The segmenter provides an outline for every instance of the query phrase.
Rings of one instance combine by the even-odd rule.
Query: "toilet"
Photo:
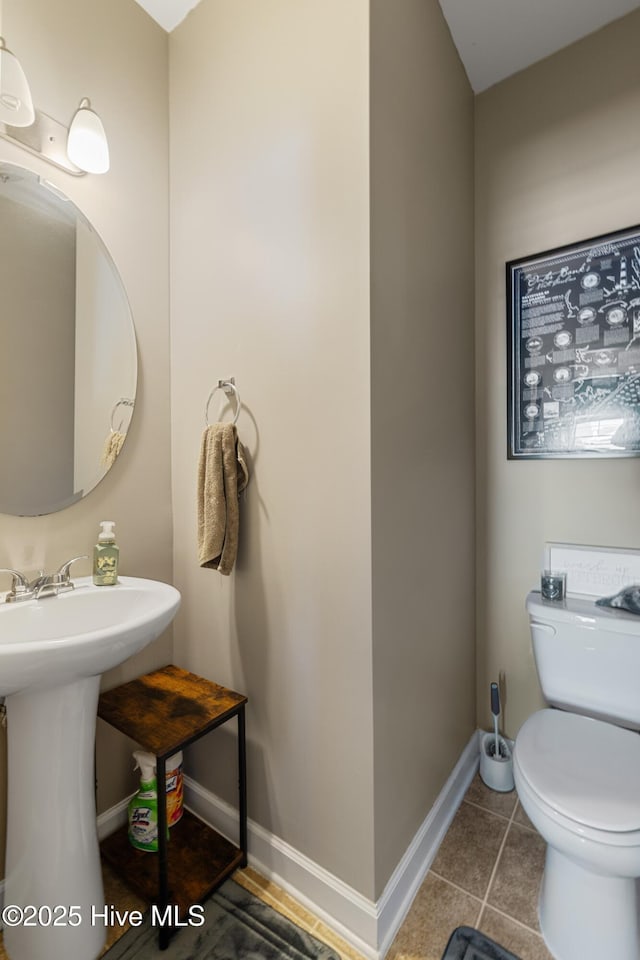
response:
[[[556,960],[640,960],[639,900],[640,880],[640,647],[640,617],[623,611],[596,606],[594,600],[570,595],[562,602],[544,601],[537,590],[527,596],[533,651],[542,690],[549,707],[529,716],[516,737],[513,760],[515,785],[522,807],[548,845],[539,901],[539,922],[544,940]]]

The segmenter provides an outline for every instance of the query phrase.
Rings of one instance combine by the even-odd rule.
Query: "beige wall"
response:
[[[369,415],[368,0],[302,3],[292,0],[204,0],[171,35],[172,402],[175,581],[185,599],[175,627],[177,663],[248,694],[249,816],[366,895],[373,894],[373,811]],[[195,536],[196,465],[206,398],[217,379],[234,375],[244,404],[237,426],[250,458],[252,478],[241,504],[241,542],[237,570],[230,580],[197,566]],[[219,745],[210,737],[191,770],[207,787],[225,792],[216,770]],[[212,400],[212,417],[221,405]]]
[[[640,165],[640,76],[637,53],[640,37],[640,12],[636,12],[477,97],[476,127],[477,427],[478,471],[478,659],[479,723],[489,725],[488,683],[504,670],[507,688],[506,721],[508,735],[514,736],[525,718],[542,703],[532,657],[524,601],[527,591],[537,584],[545,540],[638,548],[640,540],[640,515],[636,509],[640,479],[640,459],[588,461],[559,460],[506,462],[506,362],[505,261],[640,223],[638,176]]]
[[[2,28],[11,49],[19,56],[29,79],[37,107],[67,123],[82,96],[89,95],[103,118],[110,141],[112,168],[106,177],[73,178],[1,140],[0,159],[22,164],[42,173],[66,192],[91,220],[111,252],[128,293],[137,330],[140,365],[138,402],[129,438],[119,461],[93,493],[79,504],[50,516],[31,518],[0,516],[0,564],[34,572],[41,566],[50,569],[76,554],[91,551],[102,518],[116,520],[123,574],[171,580],[172,552],[169,451],[168,214],[167,35],[131,0],[55,0],[3,0]],[[128,748],[117,734],[100,729],[98,739],[99,809],[121,799],[130,787]],[[105,678],[110,685],[171,659],[171,640],[167,637]],[[76,568],[78,574],[90,572],[89,563]]]
[[[403,0],[402,4],[371,0],[371,290],[373,629],[376,890],[379,896],[456,763],[475,726],[474,595],[473,138],[473,96],[436,0]]]

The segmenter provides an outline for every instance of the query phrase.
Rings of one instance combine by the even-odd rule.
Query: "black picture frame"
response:
[[[509,459],[640,457],[640,225],[506,262],[508,383],[508,454]]]

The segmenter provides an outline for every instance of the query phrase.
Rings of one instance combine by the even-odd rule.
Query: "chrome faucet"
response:
[[[70,577],[70,568],[72,564],[81,559],[89,559],[88,555],[80,555],[65,562],[55,573],[47,575],[42,574],[29,585],[33,588],[35,600],[42,596],[57,595],[58,593],[74,589],[74,584]]]
[[[7,594],[5,600],[7,602],[15,602],[32,599],[35,597],[29,581],[23,574],[16,570],[11,568],[0,568],[0,573],[11,573],[13,578],[11,588]]]
[[[11,568],[0,568],[0,573],[9,573],[13,576],[12,586],[4,599],[7,603],[38,599],[74,589],[74,584],[70,577],[70,568],[73,563],[82,559],[89,559],[88,555],[82,555],[65,562],[54,574],[46,574],[42,570],[37,577],[30,581],[20,572]]]

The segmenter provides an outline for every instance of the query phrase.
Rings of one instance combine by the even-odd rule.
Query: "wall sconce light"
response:
[[[108,143],[101,119],[92,109],[88,98],[83,98],[71,122],[69,129],[67,141],[67,152],[69,159],[81,169],[89,173],[102,174],[109,170],[110,163]]]
[[[68,128],[63,124],[34,107],[25,74],[16,56],[7,49],[4,39],[0,36],[0,137],[17,144],[42,159],[75,176],[82,176],[86,173],[106,173],[109,169],[109,147],[102,122],[91,106],[88,98],[83,98]]]
[[[7,49],[4,38],[0,37],[0,121],[16,126],[22,127],[31,125],[35,118],[35,113],[28,83],[21,65],[13,53]]]

